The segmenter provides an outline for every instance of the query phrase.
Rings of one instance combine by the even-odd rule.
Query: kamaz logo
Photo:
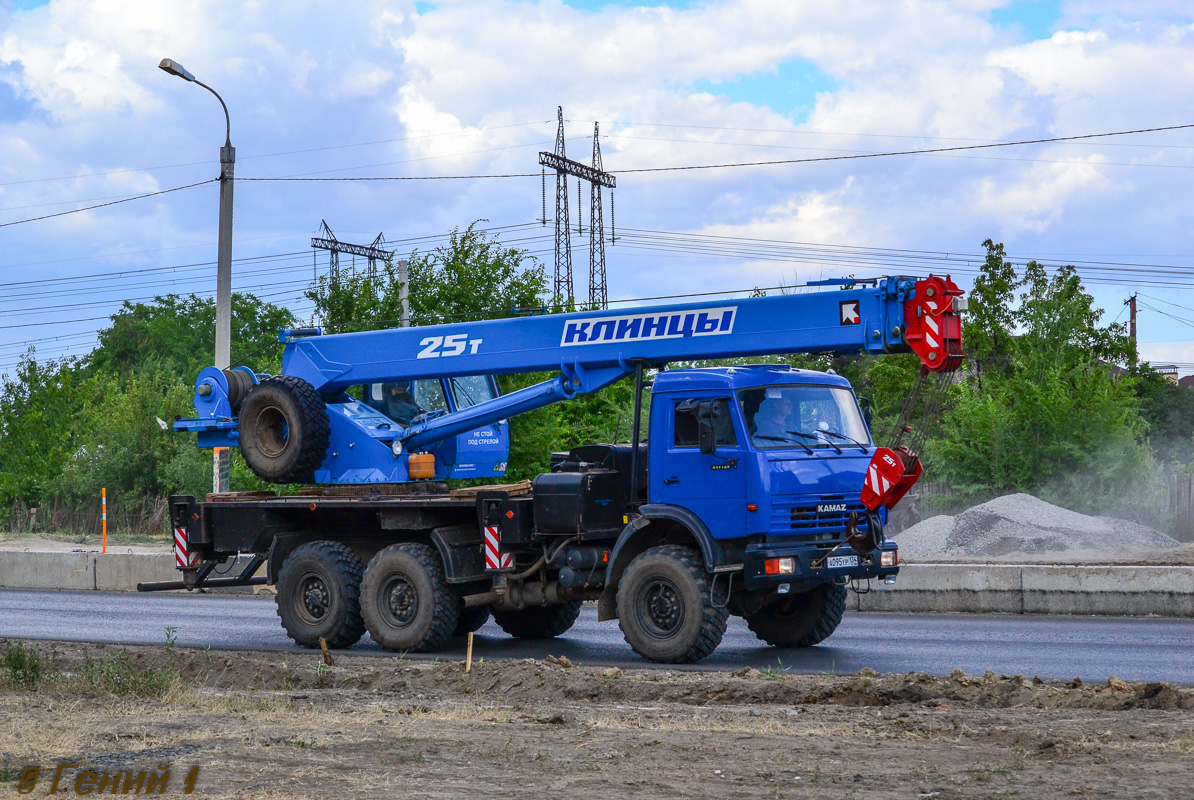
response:
[[[565,323],[560,346],[566,346],[610,342],[656,340],[727,334],[732,333],[737,307],[723,307],[703,310],[652,314],[642,314],[571,320]]]
[[[817,514],[836,512],[843,512],[847,510],[847,503],[837,503],[835,504],[819,504],[817,507]]]

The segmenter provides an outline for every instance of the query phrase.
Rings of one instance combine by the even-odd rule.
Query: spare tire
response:
[[[303,379],[291,376],[276,376],[254,385],[244,397],[238,417],[239,444],[247,465],[262,479],[274,483],[309,483],[313,481],[314,471],[324,460],[329,444],[329,418],[325,403],[311,385]]]

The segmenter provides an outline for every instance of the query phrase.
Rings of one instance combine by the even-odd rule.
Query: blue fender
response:
[[[611,553],[605,579],[605,587],[598,603],[599,622],[617,618],[616,597],[619,580],[631,561],[646,548],[639,547],[638,532],[649,525],[652,520],[669,520],[681,525],[690,532],[700,548],[706,569],[712,572],[723,565],[723,554],[721,548],[704,523],[696,514],[682,507],[668,504],[645,504],[639,508],[640,516],[624,527]]]

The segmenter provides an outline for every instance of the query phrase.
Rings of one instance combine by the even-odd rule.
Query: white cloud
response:
[[[161,56],[176,58],[222,93],[231,110],[239,176],[537,173],[537,149],[551,149],[556,104],[565,106],[569,156],[588,160],[593,119],[601,119],[606,169],[832,156],[1189,122],[1180,99],[1194,93],[1194,30],[1178,5],[1068,3],[1063,29],[1048,39],[1015,45],[985,17],[1000,2],[712,0],[685,10],[612,6],[593,14],[553,0],[461,0],[416,16],[413,3],[372,0],[335,7],[306,0],[286,4],[221,0],[179,5],[141,0],[52,0],[48,6],[0,20],[0,75],[18,95],[7,105],[0,89],[0,199],[0,221],[71,207],[45,204],[174,186],[212,177],[224,122],[213,97],[154,69]],[[617,192],[618,227],[970,252],[986,237],[1004,238],[1010,251],[1088,254],[1194,254],[1194,227],[1181,197],[1189,196],[1194,136],[1174,133],[1031,148],[746,169],[622,174]],[[304,251],[308,233],[324,218],[344,238],[434,233],[484,217],[496,225],[530,221],[540,214],[540,184],[534,180],[385,184],[237,184],[237,256]],[[209,187],[10,229],[0,283],[21,263],[201,244],[196,250],[67,263],[48,268],[53,275],[202,259],[214,254],[215,188]],[[772,282],[791,264],[630,250],[609,249],[611,290],[621,297]],[[785,60],[814,64],[836,88],[819,92],[806,122],[735,94],[734,81],[776,73]],[[188,163],[199,165],[53,182],[15,182]],[[550,259],[549,242],[524,237],[525,245]],[[717,83],[719,96],[692,90],[697,82]],[[575,273],[586,273],[578,243]],[[1119,162],[1183,167],[1122,167]]]

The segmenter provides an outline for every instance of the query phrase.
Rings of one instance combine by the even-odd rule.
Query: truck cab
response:
[[[838,375],[777,365],[756,366],[661,371],[653,385],[650,423],[649,514],[663,508],[679,509],[691,516],[688,527],[702,526],[725,563],[743,564],[745,589],[784,587],[784,591],[798,592],[828,580],[881,577],[895,573],[895,544],[875,536],[875,552],[861,553],[842,547],[853,511],[858,529],[865,534],[869,525],[886,522],[886,508],[869,516],[858,494],[876,450],[858,400],[848,381]]]

